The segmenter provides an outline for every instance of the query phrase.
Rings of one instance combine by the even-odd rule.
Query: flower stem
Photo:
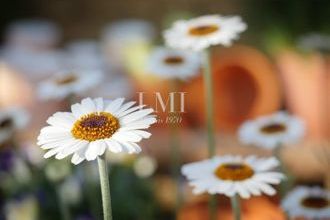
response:
[[[207,50],[204,50],[202,54],[203,58],[203,72],[205,92],[205,97],[206,119],[207,127],[208,147],[209,157],[212,158],[215,154],[215,147],[214,126],[214,117],[213,96],[213,82],[211,69],[210,62],[210,51],[206,49]]]
[[[241,219],[241,215],[240,200],[239,196],[236,193],[234,196],[230,197],[231,201],[231,203],[233,214],[234,220],[239,220]]]
[[[211,67],[210,62],[210,51],[207,49],[202,52],[203,77],[204,78],[205,98],[205,103],[206,119],[207,129],[208,149],[208,153],[210,158],[211,158],[215,156],[215,147],[214,124],[214,118],[213,95],[213,84]],[[209,219],[211,220],[215,220],[217,216],[217,204],[216,195],[212,195],[210,198],[209,203]]]
[[[104,220],[112,220],[112,213],[111,202],[110,187],[108,173],[107,165],[105,157],[105,154],[102,154],[104,155],[98,157],[98,162],[100,181],[102,197],[103,210]]]
[[[181,184],[180,183],[180,167],[181,163],[180,159],[181,155],[180,148],[180,141],[178,128],[176,123],[174,122],[169,124],[170,130],[170,147],[171,171],[173,178],[176,182],[176,204],[175,206],[176,210],[176,214],[177,214],[181,206],[182,202],[182,193],[180,189]],[[178,82],[175,80],[171,80],[170,83],[170,92],[176,92],[178,87]],[[179,113],[169,113],[167,117],[171,117],[175,116],[180,117]]]
[[[282,181],[281,182],[279,186],[280,190],[279,191],[280,198],[282,199],[293,185],[293,177],[288,170],[281,156],[281,152],[283,148],[283,146],[282,144],[278,144],[277,148],[276,146],[273,153],[276,158],[280,163],[279,170],[286,176],[286,180]]]

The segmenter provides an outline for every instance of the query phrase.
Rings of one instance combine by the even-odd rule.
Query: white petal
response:
[[[99,149],[100,146],[99,141],[94,141],[89,143],[88,148],[85,154],[86,159],[89,161],[94,160],[96,159],[98,155]]]
[[[136,134],[143,138],[147,139],[148,138],[151,136],[151,133],[141,130],[135,130],[131,131],[131,132]]]
[[[108,148],[111,152],[118,153],[122,152],[123,151],[123,147],[116,141],[111,139],[106,139],[105,141],[108,147]]]
[[[47,123],[51,125],[65,129],[71,129],[73,125],[74,121],[74,118],[70,115],[72,115],[71,113],[63,112],[57,112],[52,116],[48,118]]]
[[[143,105],[141,106],[136,106],[128,109],[117,114],[117,117],[122,117],[130,113],[143,108],[145,106]]]
[[[81,108],[81,105],[77,103],[75,105],[74,103],[71,107],[71,110],[76,119],[79,119],[82,115],[83,117],[84,113]]]
[[[96,107],[92,99],[90,98],[86,98],[82,100],[81,103],[81,107],[84,111],[87,115],[88,114],[92,112],[96,112]]]
[[[117,110],[115,114],[118,116],[122,113],[128,109],[136,103],[135,101],[131,101],[131,102],[126,103],[122,105],[120,109]]]
[[[153,109],[149,108],[150,109],[146,109],[140,110],[125,116],[122,119],[121,117],[121,122],[123,122],[123,124],[128,124],[126,123],[132,122],[139,119],[144,117],[150,114],[155,111]]]
[[[116,99],[109,104],[105,109],[106,112],[114,113],[115,112],[119,109],[124,101],[124,98],[120,98]]]
[[[104,105],[103,98],[98,98],[94,99],[94,102],[96,107],[96,111],[98,112],[102,112],[104,109]]]
[[[72,163],[76,165],[80,163],[84,160],[85,160],[85,153],[88,147],[88,145],[84,146],[86,147],[83,147],[75,153],[74,154],[71,160]]]
[[[128,131],[124,131],[122,132],[116,132],[111,138],[116,140],[120,142],[124,142],[128,141],[133,142],[138,142],[142,140],[141,136],[138,135],[133,133],[133,132]]]

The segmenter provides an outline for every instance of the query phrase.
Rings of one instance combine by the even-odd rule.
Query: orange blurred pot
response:
[[[279,220],[285,220],[285,216],[281,209],[277,205],[272,202],[266,197],[255,197],[248,200],[241,200],[241,204],[242,212],[241,216],[242,220],[264,220],[268,219]],[[178,220],[201,220],[208,219],[208,213],[209,215],[208,206],[208,201],[199,201],[185,206],[181,209],[178,215]],[[226,198],[219,200],[218,205],[219,203],[217,218],[219,220],[230,220],[234,219],[232,213],[231,207],[230,206],[229,199]]]
[[[214,98],[216,127],[225,131],[234,131],[244,120],[275,111],[280,108],[282,99],[279,80],[276,74],[275,69],[266,56],[257,50],[246,46],[235,46],[231,48],[222,49],[213,53],[212,64],[214,87]],[[199,125],[205,121],[204,112],[204,92],[202,75],[187,85],[187,105],[188,111],[195,123]]]
[[[309,137],[314,138],[323,138],[329,136],[330,130],[329,126],[330,122],[329,115],[330,117],[330,98],[330,65],[329,58],[322,57],[321,55],[316,53],[305,55],[292,51],[283,51],[276,56],[277,63],[283,79],[286,98],[286,104],[290,111],[304,119],[307,124]]]

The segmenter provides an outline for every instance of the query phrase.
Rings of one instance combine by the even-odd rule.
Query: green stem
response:
[[[170,124],[170,147],[171,167],[171,171],[173,178],[176,182],[176,207],[175,205],[176,211],[177,214],[182,204],[182,196],[183,198],[180,188],[180,164],[181,166],[180,157],[180,142],[178,130],[177,126],[175,122]],[[170,83],[171,92],[176,92],[178,87],[177,82],[178,81],[172,80]],[[176,116],[180,117],[180,115],[176,113],[171,114],[169,112],[168,116]]]
[[[231,201],[231,203],[233,214],[234,220],[239,220],[241,219],[241,215],[240,200],[239,196],[236,193],[234,196],[230,197]]]
[[[215,156],[215,147],[214,124],[214,118],[213,95],[213,86],[212,73],[210,63],[210,51],[206,49],[202,53],[203,75],[204,80],[205,98],[206,123],[207,128],[208,150],[209,157],[211,158]],[[215,220],[217,217],[217,204],[216,195],[212,195],[209,200],[209,219],[211,220]]]
[[[105,158],[105,154],[102,154],[104,155],[98,157],[98,162],[100,181],[102,197],[103,210],[104,220],[112,220],[112,213],[111,202],[110,187],[108,173],[107,163]]]
[[[210,62],[210,53],[208,50],[204,50],[202,54],[203,58],[203,71],[205,94],[205,99],[206,117],[207,129],[208,147],[209,157],[211,158],[216,155],[215,154],[215,147],[214,126],[214,117],[213,96],[213,82],[211,69]]]
[[[71,219],[70,214],[70,212],[67,204],[64,200],[60,190],[60,185],[57,184],[56,187],[56,192],[58,200],[59,210],[60,208],[61,219],[65,220],[69,220]]]
[[[279,169],[286,177],[286,179],[281,182],[279,186],[280,190],[279,191],[280,198],[282,199],[286,194],[289,190],[291,186],[292,186],[294,181],[293,177],[290,173],[285,165],[281,156],[281,153],[283,146],[282,144],[278,144],[278,145],[274,150],[274,155],[278,160],[280,163]]]

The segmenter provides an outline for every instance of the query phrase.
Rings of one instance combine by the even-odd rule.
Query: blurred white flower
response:
[[[330,192],[319,187],[310,187],[298,186],[286,196],[282,202],[282,207],[288,214],[292,218],[303,217],[309,219],[330,219]]]
[[[142,157],[138,157],[134,162],[133,168],[135,172],[136,175],[142,178],[146,178],[152,176],[156,170],[157,168],[157,163],[155,159],[149,156],[140,156]]]
[[[91,70],[95,69],[104,70],[106,67],[106,63],[105,58],[101,50],[99,41],[79,39],[81,40],[76,40],[67,45],[66,49],[67,52],[66,65],[68,69],[74,69]]]
[[[144,66],[146,58],[152,43],[155,37],[155,30],[151,23],[147,21],[143,20],[121,20],[108,25],[104,29],[102,33],[102,47],[106,56],[108,61],[114,66],[119,69],[139,70],[143,71]]]
[[[46,51],[35,51],[29,50],[25,48],[21,48],[5,47],[1,52],[1,56],[5,63],[9,64],[12,67],[26,77],[29,81],[33,82],[37,82],[43,79],[51,74],[60,70],[64,68],[63,66],[63,62],[65,59],[64,52],[56,50]]]
[[[127,99],[133,98],[134,94],[134,86],[132,81],[125,76],[121,75],[111,75],[104,79],[99,86],[96,87],[89,90],[88,93],[81,93],[85,96],[99,97],[103,97],[107,99],[113,99],[117,97],[124,97]]]
[[[27,112],[21,108],[11,107],[12,108],[1,109],[0,112],[0,144],[6,141],[12,137],[17,131],[25,127],[27,124],[29,120],[29,116]]]
[[[6,220],[37,220],[38,218],[38,209],[39,209],[37,200],[34,196],[30,195],[32,196],[25,196],[25,197],[14,200],[10,200],[5,206],[5,212]]]
[[[199,51],[209,47],[213,45],[217,45],[221,44],[225,46],[230,46],[233,40],[239,39],[239,34],[247,29],[247,25],[242,21],[241,17],[237,16],[204,15],[206,16],[202,16],[188,20],[180,20],[175,22],[172,27],[164,32],[164,36],[165,40],[167,46],[172,47],[178,49],[183,49]]]
[[[50,160],[46,165],[44,170],[45,172],[46,177],[51,181],[56,182],[60,182],[64,180],[71,172],[71,166],[69,162],[67,161],[62,162],[64,161]]]
[[[301,37],[298,42],[298,46],[303,49],[305,50],[312,51],[330,52],[330,35],[324,35],[315,33],[311,33]]]
[[[241,156],[237,156],[225,155],[227,156],[216,157],[206,160],[183,165],[181,172],[187,177],[190,185],[194,187],[194,194],[200,194],[206,192],[213,194],[223,194],[229,197],[233,197],[237,194],[241,197],[246,199],[252,196],[259,196],[263,193],[270,195],[276,195],[276,190],[270,185],[275,184],[279,184],[285,177],[282,173],[271,171],[279,165],[279,161],[275,157],[267,158],[258,158],[254,156],[249,156],[243,159]]]
[[[62,202],[64,202],[67,204],[74,205],[80,202],[82,197],[82,192],[81,185],[78,179],[73,176],[64,181],[60,186],[59,192],[62,199]]]
[[[201,63],[199,54],[194,52],[183,50],[178,50],[162,47],[158,47],[153,50],[150,56],[149,61],[147,67],[147,72],[153,74],[162,78],[178,78],[184,80],[192,77],[197,75],[199,71],[200,67],[200,63]]]
[[[243,123],[239,129],[238,133],[240,141],[245,144],[252,144],[257,146],[266,148],[273,149],[283,144],[287,144],[296,142],[302,139],[305,133],[305,125],[303,121],[296,116],[292,116],[284,112],[279,112],[266,116],[262,116],[254,120],[249,120]]]
[[[86,98],[80,102],[71,106],[72,112],[57,112],[47,120],[48,125],[41,130],[38,139],[38,144],[43,149],[49,150],[43,157],[48,158],[54,156],[58,159],[62,159],[73,154],[72,161],[73,164],[78,164],[85,160],[91,161],[102,155],[108,150],[114,153],[125,152],[131,154],[141,152],[141,148],[137,143],[144,139],[149,138],[152,134],[144,130],[156,122],[155,116],[151,114],[155,111],[151,108],[143,109],[144,106],[134,106],[135,102],[130,102],[124,103],[124,98],[120,98],[110,101],[99,98],[94,99]]]
[[[74,70],[70,71],[66,71],[60,72],[48,79],[39,83],[38,90],[38,97],[43,100],[48,100],[52,99],[61,100],[72,95],[77,95],[90,89],[100,84],[104,76],[102,71],[94,70]]]
[[[25,48],[31,50],[40,50],[49,49],[57,45],[60,39],[60,35],[61,35],[59,27],[54,23],[50,21],[44,20],[21,20],[11,24],[6,31],[6,44],[12,46],[10,47],[14,47]]]

